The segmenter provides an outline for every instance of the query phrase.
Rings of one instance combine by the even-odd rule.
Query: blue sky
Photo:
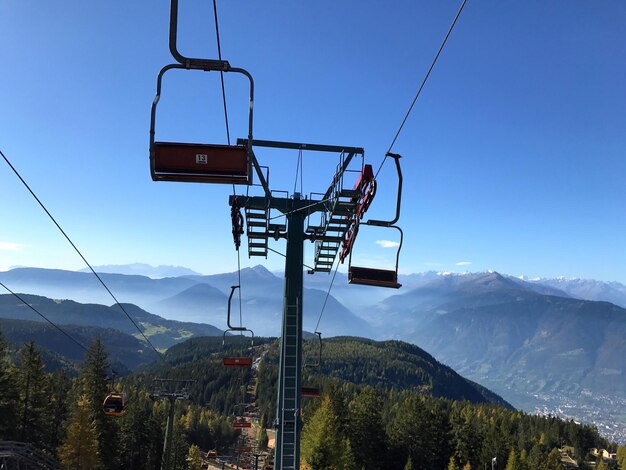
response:
[[[406,235],[400,268],[404,273],[431,270],[495,270],[516,275],[583,277],[626,282],[626,46],[626,3],[621,1],[531,0],[523,2],[470,0],[393,151],[403,154],[405,189],[401,223]],[[0,3],[0,105],[0,147],[93,264],[144,263],[182,265],[204,273],[236,270],[237,258],[231,241],[228,203],[230,186],[151,182],[148,164],[149,112],[159,68],[172,61],[167,46],[169,2],[163,1],[112,2],[5,0]],[[234,66],[246,68],[256,78],[255,138],[365,147],[367,161],[378,166],[460,3],[448,0],[307,2],[218,1],[223,56]],[[0,161],[0,270],[19,265],[81,269],[83,264],[4,163]],[[165,84],[156,132],[162,140],[225,142],[218,74],[173,72]],[[211,1],[181,1],[180,50],[191,56],[217,57]],[[232,136],[245,137],[246,83],[227,74],[226,85]],[[325,190],[337,161],[331,156],[304,153],[305,192]],[[297,153],[260,154],[261,163],[270,163],[273,188],[292,191]],[[361,233],[355,257],[384,265],[394,256],[375,241],[393,239],[394,233]],[[384,216],[392,210],[395,180],[391,166],[383,170],[371,216]],[[279,270],[283,259],[271,255],[266,267]],[[259,259],[248,260],[243,251],[242,264],[257,264]]]

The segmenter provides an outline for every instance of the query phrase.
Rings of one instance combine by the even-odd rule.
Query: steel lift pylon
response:
[[[280,347],[277,410],[274,424],[276,429],[275,469],[296,470],[300,468],[301,398],[303,307],[304,241],[316,242],[316,260],[322,252],[334,260],[344,235],[336,233],[329,234],[328,227],[320,226],[314,229],[305,230],[305,219],[318,211],[322,214],[322,221],[342,217],[346,228],[354,216],[357,205],[353,200],[351,191],[342,192],[342,178],[353,157],[364,153],[363,148],[252,140],[252,146],[327,152],[345,154],[327,192],[319,199],[307,199],[298,193],[285,197],[273,197],[264,180],[260,181],[265,196],[230,196],[229,205],[257,213],[277,210],[285,216],[286,222],[283,231],[268,228],[264,235],[257,231],[254,239],[285,238],[287,242],[286,251],[284,293]],[[315,270],[329,272],[326,264],[319,264]]]
[[[361,220],[375,193],[375,179],[371,166],[361,163],[357,185],[350,189],[344,188],[344,176],[355,156],[364,157],[363,148],[257,140],[253,139],[253,119],[254,85],[252,77],[245,69],[233,67],[225,60],[184,57],[177,49],[178,0],[171,0],[169,47],[175,62],[162,68],[157,77],[157,91],[151,109],[150,134],[150,168],[153,181],[163,181],[252,185],[254,174],[262,191],[262,196],[232,195],[229,200],[233,225],[233,235],[236,248],[240,246],[244,218],[239,211],[245,210],[246,234],[248,238],[248,255],[267,257],[269,239],[286,239],[284,294],[280,346],[279,378],[276,416],[275,420],[276,436],[275,470],[300,470],[301,397],[303,304],[304,241],[315,242],[315,251],[313,272],[330,272],[337,257],[342,261],[350,254]],[[249,79],[248,135],[246,139],[238,139],[236,145],[229,145],[177,142],[161,142],[156,139],[156,111],[161,95],[163,75],[172,69],[239,74]],[[335,174],[326,192],[307,197],[299,193],[278,197],[272,192],[254,153],[256,147],[335,153],[341,155]],[[387,270],[358,268],[362,274],[353,275],[350,261],[349,278],[351,283],[398,288],[396,258],[396,270]],[[391,221],[367,221],[362,224],[400,229],[394,225],[399,216],[400,190],[396,218]],[[271,211],[278,211],[286,218],[286,223],[272,223]],[[227,366],[249,366],[252,360],[242,361],[228,359]],[[305,220],[315,213],[320,213],[320,224],[305,224]],[[401,175],[397,155],[386,154],[395,159],[401,186]]]

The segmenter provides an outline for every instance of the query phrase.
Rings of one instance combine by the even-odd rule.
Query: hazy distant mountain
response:
[[[607,282],[588,279],[577,279],[559,278],[547,279],[539,278],[530,282],[537,285],[548,286],[562,290],[572,297],[581,299],[590,300],[605,301],[613,303],[622,307],[626,307],[626,285],[616,282]]]
[[[83,304],[69,300],[53,300],[46,297],[22,294],[22,298],[53,322],[60,325],[94,326],[101,328],[112,328],[142,340],[140,333],[117,305],[109,307],[104,305],[94,304]],[[221,335],[221,331],[213,326],[206,324],[188,323],[169,320],[147,312],[132,304],[123,304],[124,308],[131,317],[141,328],[145,336],[158,348],[165,348],[194,336],[208,336]],[[45,321],[32,310],[11,294],[0,295],[0,318],[26,320],[41,322]]]
[[[189,321],[199,321],[216,325],[220,328],[227,328],[227,318],[228,296],[218,289],[207,284],[198,284],[180,293],[152,305],[150,310],[169,317],[174,317]],[[257,282],[242,292],[241,320],[243,325],[261,336],[280,336],[283,303],[282,285],[279,289],[275,279],[268,279],[267,282]],[[351,312],[333,297],[329,295],[319,328],[327,336],[351,334],[373,335],[373,331],[368,323]],[[304,309],[303,324],[305,330],[314,331],[323,305],[326,298],[326,293],[316,289],[304,289]],[[239,291],[234,292],[231,309],[231,325],[240,326]]]
[[[151,304],[149,308],[151,311],[169,318],[177,318],[181,320],[214,324],[226,327],[226,312],[228,296],[218,289],[207,284],[200,283],[192,286],[172,296]]]
[[[70,299],[80,302],[87,302],[103,304],[111,304],[115,302],[92,273],[86,273],[52,269],[30,268],[18,268],[5,272],[0,272],[0,280],[14,291],[44,296],[49,298],[62,299]],[[145,276],[102,273],[100,276],[121,303],[127,302],[139,305],[146,305],[182,291],[198,283],[184,277],[153,279]]]
[[[144,276],[116,274],[101,274],[102,278],[119,301],[135,304],[146,310],[170,319],[214,324],[220,328],[226,328],[227,299],[232,286],[241,283],[243,325],[252,329],[259,335],[278,336],[280,332],[284,290],[284,280],[276,276],[262,266],[242,269],[240,275],[236,272],[205,276],[194,275],[172,278],[154,279]],[[114,302],[93,274],[58,270],[31,268],[21,268],[0,273],[0,280],[16,291],[60,299],[72,299],[80,302],[110,305]],[[326,336],[349,335],[371,336],[373,332],[367,322],[355,315],[331,294],[326,305],[320,328]],[[315,328],[329,286],[304,290],[304,327],[311,330]],[[233,299],[234,315],[238,325],[239,315],[239,291]],[[359,292],[372,291],[366,287],[356,286]],[[354,291],[354,299],[365,299]]]
[[[116,265],[109,265],[93,266],[94,270],[98,273],[100,273],[134,275],[146,276],[155,279],[171,277],[177,277],[189,275],[198,275],[200,274],[188,268],[177,266],[160,265],[155,267],[148,264],[140,263],[132,263],[134,264]],[[79,272],[91,273],[88,267],[80,270]]]
[[[268,291],[274,293],[278,293],[282,296],[284,281],[282,277],[278,277],[261,265],[249,268],[243,268],[240,273],[236,272],[199,276],[185,276],[189,279],[208,284],[219,289],[224,293],[228,295],[232,286],[241,285],[242,295],[252,297],[260,293],[267,295]]]
[[[375,323],[382,335],[391,335],[417,344],[463,375],[488,386],[507,398],[510,390],[531,394],[580,394],[584,389],[597,394],[614,394],[626,398],[626,310],[610,303],[589,301],[539,293],[535,285],[501,276],[498,272],[466,275],[444,276],[405,294],[388,298],[371,309],[370,320]]]

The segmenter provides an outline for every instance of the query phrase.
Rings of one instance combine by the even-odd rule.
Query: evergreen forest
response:
[[[167,469],[201,469],[222,455],[223,466],[236,462],[241,429],[232,428],[243,400],[258,409],[258,417],[253,420],[254,448],[250,452],[269,453],[262,466],[270,469],[271,453],[267,430],[272,428],[277,371],[275,339],[256,339],[253,347],[244,340],[228,341],[230,348],[255,356],[255,370],[240,368],[233,370],[222,366],[222,358],[229,349],[222,346],[221,337],[196,338],[172,347],[161,360],[131,375],[116,377],[101,339],[91,341],[76,374],[73,370],[46,371],[41,352],[33,342],[12,346],[0,337],[0,440],[26,442],[55,458],[63,469],[161,469],[169,401],[161,399],[153,379],[192,380],[185,390],[185,400],[175,400],[171,445]],[[626,447],[618,447],[602,438],[594,427],[552,417],[540,417],[517,411],[500,399],[483,391],[468,398],[454,397],[454,388],[439,381],[457,380],[428,355],[420,356],[418,348],[398,342],[379,343],[355,338],[335,338],[324,351],[325,366],[307,367],[302,382],[322,389],[320,398],[304,398],[302,413],[303,428],[301,445],[302,469],[362,469],[482,469],[496,461],[501,470],[548,470],[569,468],[567,461],[581,468],[626,468]],[[106,396],[114,390],[123,391],[129,398],[123,417],[105,416],[102,405]],[[590,454],[593,448],[613,449],[619,460],[605,461]],[[304,351],[309,363],[315,362],[316,346],[310,341]],[[367,360],[375,347],[385,349],[376,359]],[[255,468],[250,460],[242,460],[241,468]],[[381,376],[380,366],[386,371],[387,379]]]

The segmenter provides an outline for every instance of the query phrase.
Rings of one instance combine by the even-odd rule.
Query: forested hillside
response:
[[[239,430],[233,428],[234,412],[243,399],[261,410],[258,420],[253,421],[253,432],[265,437],[264,428],[271,428],[274,413],[276,369],[276,340],[257,338],[253,346],[248,337],[227,337],[225,347],[219,337],[195,338],[173,347],[157,363],[116,383],[114,388],[128,394],[129,402],[123,417],[106,417],[102,411],[102,401],[114,386],[110,378],[112,370],[105,346],[98,338],[91,343],[75,379],[61,370],[50,374],[45,370],[40,352],[32,342],[10,355],[4,340],[0,340],[0,439],[30,442],[59,459],[64,468],[159,468],[168,402],[150,397],[157,389],[154,378],[195,380],[187,389],[190,399],[176,402],[171,463],[173,469],[198,469],[201,461],[218,454],[223,461],[237,461]],[[356,338],[338,338],[326,341],[320,369],[307,368],[304,384],[321,387],[321,398],[305,398],[301,417],[303,421],[302,454],[304,466],[311,469],[383,470],[390,469],[479,469],[494,457],[514,468],[526,470],[549,470],[562,468],[559,447],[567,443],[570,455],[585,469],[591,447],[611,447],[593,428],[554,418],[532,416],[489,402],[486,394],[454,373],[414,346],[399,342],[377,342]],[[227,355],[252,355],[255,365],[253,369],[224,369],[221,358]],[[308,341],[304,355],[310,364],[318,351],[315,341]],[[447,393],[468,393],[462,401],[446,397]],[[259,438],[252,451],[267,444],[267,439]],[[251,376],[259,377],[252,386]]]
[[[86,345],[97,338],[101,339],[103,345],[108,352],[111,363],[120,374],[126,374],[131,372],[158,359],[157,354],[143,342],[132,336],[111,328],[65,325],[62,330],[78,342],[69,341],[66,335],[48,323],[20,320],[0,319],[0,327],[8,342],[16,348],[30,341],[36,343],[47,371],[54,371],[62,369],[71,375],[76,375],[79,371],[78,365],[83,359],[85,352],[79,344]]]
[[[72,378],[62,370],[52,373],[45,371],[41,355],[32,341],[17,351],[17,361],[12,361],[5,341],[0,335],[0,440],[27,442],[57,458],[64,469],[160,469],[167,412],[167,401],[151,399],[152,387],[134,387],[127,384],[122,387],[129,399],[125,414],[121,417],[104,416],[102,404],[107,394],[114,390],[111,378],[112,369],[103,343],[98,339],[90,344],[80,368],[79,377]],[[227,450],[237,437],[227,417],[219,410],[198,406],[191,401],[176,401],[173,435],[171,469],[188,469],[188,454],[199,456],[199,448]],[[119,382],[114,388],[121,390]]]

